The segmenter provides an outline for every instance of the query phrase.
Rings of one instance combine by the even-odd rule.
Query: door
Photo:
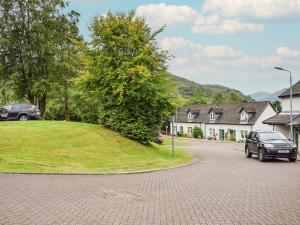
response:
[[[12,105],[9,111],[8,112],[8,120],[12,120],[17,119],[20,111],[20,105]]]
[[[224,129],[219,129],[219,140],[224,141],[225,139],[225,134]]]
[[[257,133],[253,133],[251,140],[252,139],[250,150],[250,151],[256,154],[258,153],[258,139],[259,141],[258,137],[259,138]]]

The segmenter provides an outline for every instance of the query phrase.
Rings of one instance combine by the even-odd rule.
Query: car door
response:
[[[255,153],[256,155],[258,151],[258,146],[259,138],[258,140],[259,136],[258,133],[254,132],[252,137],[251,152]]]
[[[9,111],[8,109],[8,120],[13,120],[18,119],[18,116],[20,112],[20,105],[18,104],[14,104],[16,105],[12,105],[10,109]]]

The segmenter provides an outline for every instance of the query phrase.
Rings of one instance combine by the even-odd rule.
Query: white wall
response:
[[[281,99],[282,107],[282,111],[290,111],[290,98],[284,98],[286,99]],[[299,110],[300,112],[300,97],[293,97],[292,102],[293,111],[295,110]]]
[[[264,111],[257,120],[255,124],[253,126],[253,130],[270,131],[274,130],[273,129],[273,126],[271,125],[261,123],[263,122],[263,121],[272,117],[276,115],[277,115],[275,111],[271,105],[268,105]]]
[[[183,129],[183,133],[187,134],[191,136],[193,134],[189,134],[188,131],[188,127],[192,127],[193,128],[197,126],[197,127],[201,127],[201,128],[203,131],[204,133],[204,126],[205,126],[204,124],[196,123],[175,123],[174,121],[174,128],[175,128],[174,132],[176,135],[179,130],[180,132],[180,128],[182,125]],[[170,123],[171,133],[172,135],[172,123]]]
[[[274,125],[274,130],[276,131],[280,131],[286,138],[290,138],[290,128],[289,126],[281,125]]]
[[[229,129],[231,130],[235,130],[236,132],[236,139],[237,141],[242,140],[241,135],[241,131],[248,131],[248,134],[251,130],[251,125],[239,125],[221,124],[206,124],[206,137],[207,139],[210,135],[209,134],[209,129],[215,129],[215,134],[216,132],[218,139],[220,136],[219,131],[220,129],[224,129],[224,132],[227,133]]]

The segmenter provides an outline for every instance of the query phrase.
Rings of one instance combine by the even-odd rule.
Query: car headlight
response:
[[[273,144],[264,144],[265,149],[266,148],[270,148],[269,149],[273,148]]]
[[[292,143],[291,146],[293,148],[297,148],[297,144],[296,143]]]

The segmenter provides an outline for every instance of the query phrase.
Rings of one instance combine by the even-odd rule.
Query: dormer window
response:
[[[193,115],[190,111],[188,114],[188,120],[192,120],[193,119]]]
[[[210,120],[215,120],[216,118],[216,116],[214,112],[212,110],[210,113]]]
[[[240,115],[240,120],[243,121],[248,121],[248,113],[247,112],[243,110]]]

